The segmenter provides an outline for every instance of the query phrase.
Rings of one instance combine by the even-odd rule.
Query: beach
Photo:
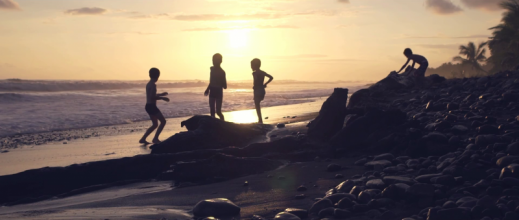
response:
[[[44,167],[66,166],[70,165],[95,161],[128,157],[150,153],[150,147],[137,143],[146,129],[150,126],[150,122],[144,121],[128,124],[107,126],[84,129],[75,129],[60,131],[63,135],[74,134],[80,137],[91,135],[87,138],[80,138],[68,140],[57,140],[38,145],[24,145],[14,148],[4,148],[4,153],[0,153],[0,176],[17,173],[26,170]],[[299,104],[263,108],[264,119],[265,123],[276,125],[280,123],[288,124],[298,122],[306,122],[314,118],[324,100],[318,98],[311,102]],[[224,115],[228,121],[242,123],[250,123],[257,119],[255,110],[243,110],[232,112],[224,112]],[[178,118],[167,118],[167,125],[162,133],[161,137],[164,139],[176,133],[187,130],[179,124],[190,117],[180,117]],[[50,136],[55,136],[53,132],[42,134],[30,134],[24,137],[30,139],[35,138],[46,139]],[[96,136],[91,136],[92,133],[99,134]],[[268,141],[267,137],[262,141]]]

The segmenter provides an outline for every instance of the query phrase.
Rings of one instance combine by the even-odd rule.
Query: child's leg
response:
[[[254,100],[255,102],[255,106],[258,118],[258,123],[262,124],[263,123],[262,118],[261,109],[260,104],[261,100]]]
[[[216,112],[219,117],[221,120],[225,121],[224,116],[222,113],[222,105],[223,99],[216,99]]]
[[[216,99],[212,97],[209,97],[209,101],[210,111],[211,117],[215,117],[215,111]]]
[[[157,117],[150,115],[150,118],[152,122],[152,126],[149,128],[147,130],[144,135],[139,142],[140,143],[147,144],[146,138],[156,129],[158,125],[158,121]]]
[[[164,117],[160,111],[155,117],[160,121],[160,125],[159,125],[156,133],[154,138],[152,142],[155,144],[157,144],[161,142],[158,138],[164,127],[165,127],[166,121]]]

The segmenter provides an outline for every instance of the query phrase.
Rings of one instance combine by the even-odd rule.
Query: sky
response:
[[[400,68],[406,60],[402,53],[407,46],[428,59],[431,67],[436,67],[451,60],[459,52],[458,47],[471,41],[477,43],[487,40],[491,33],[489,28],[499,24],[503,11],[498,7],[500,0],[0,0],[0,79],[12,78],[58,80],[147,80],[150,67],[158,67],[161,71],[161,79],[174,80],[208,80],[212,54],[221,53],[224,58],[222,65],[227,74],[227,80],[251,80],[250,61],[254,58],[262,59],[262,69],[277,79],[309,81],[338,81],[377,80]]]

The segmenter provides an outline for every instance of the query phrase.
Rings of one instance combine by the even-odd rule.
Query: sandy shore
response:
[[[19,139],[25,138],[30,140],[34,139],[49,140],[45,144],[16,146],[15,148],[6,148],[0,149],[5,152],[0,154],[0,175],[5,175],[17,173],[26,170],[44,167],[49,167],[66,166],[74,164],[133,156],[137,155],[150,153],[149,146],[143,146],[137,142],[145,131],[149,126],[150,122],[138,122],[136,123],[84,129],[78,129],[58,132],[64,136],[71,136],[84,137],[70,140],[59,140],[55,132],[39,134],[21,135]],[[263,121],[269,124],[285,123],[287,124],[306,121],[314,118],[325,99],[319,99],[314,102],[265,108],[262,110],[264,117],[269,117]],[[224,113],[226,120],[239,123],[248,123],[253,122],[258,119],[254,110],[241,110],[243,111],[227,112]],[[187,130],[180,127],[180,122],[190,117],[183,117],[181,118],[169,118],[166,126],[161,136],[163,140],[176,133]],[[4,138],[1,142],[8,139]],[[98,136],[91,136],[95,134]]]
[[[241,207],[241,218],[249,218],[255,214],[271,217],[288,207],[308,209],[313,203],[315,198],[322,197],[324,193],[344,180],[335,178],[335,174],[343,174],[347,179],[365,168],[352,167],[353,162],[361,157],[356,156],[339,160],[319,161],[289,164],[285,167],[261,174],[248,176],[212,184],[177,188],[173,189],[170,182],[146,182],[111,188],[76,196],[60,199],[49,200],[31,204],[0,208],[0,219],[118,219],[191,219],[190,209],[200,200],[211,198],[228,198]],[[326,168],[329,163],[341,164],[346,169],[336,172],[327,172]],[[304,185],[309,189],[303,193],[295,191],[299,185]],[[306,194],[304,199],[295,199],[295,195]],[[249,186],[242,186],[245,181],[249,181]]]

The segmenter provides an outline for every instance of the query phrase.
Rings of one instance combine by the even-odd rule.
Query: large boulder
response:
[[[211,199],[203,200],[197,203],[194,207],[192,211],[194,216],[199,217],[230,217],[239,215],[241,209],[231,201],[225,198],[217,198]]]
[[[188,131],[175,134],[161,143],[151,146],[152,154],[163,153],[172,153],[202,149],[217,149],[232,146],[240,147],[249,144],[253,139],[266,134],[272,127],[270,125],[256,124],[238,124],[224,121],[208,116],[194,116],[180,124],[187,127]]]
[[[344,120],[346,116],[346,105],[348,98],[348,89],[336,88],[333,93],[323,104],[319,113],[318,117],[317,117],[307,125],[308,129],[308,136],[314,139],[326,141],[328,140],[339,131],[341,130],[344,124]]]

